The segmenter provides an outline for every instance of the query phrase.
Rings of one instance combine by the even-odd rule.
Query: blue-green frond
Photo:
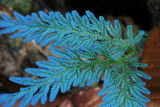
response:
[[[134,35],[132,29],[132,25],[127,25],[127,33],[126,38],[128,42],[125,39],[121,38],[122,32],[119,21],[115,19],[113,26],[110,21],[105,21],[104,17],[100,16],[98,20],[95,15],[87,9],[86,15],[80,16],[77,11],[73,10],[72,12],[68,12],[63,16],[59,11],[55,12],[51,11],[48,14],[42,11],[39,11],[39,17],[37,13],[33,13],[30,15],[24,16],[16,12],[13,13],[17,21],[11,19],[10,17],[4,14],[1,14],[2,20],[0,20],[0,27],[3,28],[0,32],[0,34],[5,34],[12,33],[10,39],[23,37],[24,38],[23,42],[28,42],[34,40],[38,43],[43,47],[50,43],[49,50],[61,58],[57,58],[53,56],[48,57],[49,62],[43,61],[37,61],[36,63],[40,68],[26,68],[25,71],[30,74],[39,77],[39,79],[33,79],[29,77],[10,77],[10,81],[26,86],[22,88],[21,87],[19,92],[10,94],[0,94],[0,104],[7,103],[3,106],[8,107],[13,106],[17,100],[23,98],[20,105],[22,107],[24,107],[31,102],[31,106],[37,104],[40,100],[42,104],[46,103],[48,96],[50,103],[54,101],[58,93],[59,92],[64,93],[69,90],[72,86],[75,87],[79,85],[80,87],[84,87],[85,85],[90,86],[95,82],[98,82],[101,74],[104,74],[104,88],[97,94],[100,96],[105,96],[102,98],[103,102],[99,107],[138,107],[146,107],[145,103],[149,102],[150,100],[142,94],[150,95],[150,91],[144,87],[147,84],[140,78],[144,78],[149,80],[152,78],[141,71],[129,68],[128,64],[133,67],[147,67],[147,64],[139,62],[139,57],[132,57],[138,53],[135,49],[134,45],[135,46],[139,44],[144,34],[144,31],[140,31],[138,35]],[[65,51],[55,48],[55,46],[61,47],[65,45]]]
[[[28,77],[10,77],[9,80],[16,83],[23,85],[35,85],[36,84],[36,80],[33,79]]]
[[[95,71],[94,75],[96,83],[97,82],[99,82],[99,79],[102,73],[105,69],[105,66],[98,66]]]
[[[88,10],[86,12],[87,16],[89,19],[93,24],[93,26],[95,26],[99,28],[100,25],[99,22],[93,13]]]
[[[68,44],[67,46],[72,48],[73,49],[78,49],[82,47],[91,47],[94,41],[98,39],[103,39],[103,40],[108,38],[108,35],[106,30],[105,21],[102,15],[99,19],[100,21],[94,16],[92,12],[88,11],[86,11],[86,15],[80,16],[77,11],[73,10],[70,14],[68,11],[64,17],[60,12],[52,12],[52,11],[47,14],[43,11],[39,11],[39,14],[40,18],[39,18],[37,13],[33,13],[30,15],[24,16],[17,12],[13,13],[17,21],[12,20],[11,18],[6,15],[2,14],[1,15],[2,19],[4,20],[0,20],[1,24],[0,27],[5,28],[0,31],[0,35],[1,34],[15,33],[10,36],[11,39],[16,38],[20,38],[25,37],[23,42],[28,42],[34,39],[36,43],[41,43],[39,44],[43,47],[50,43],[53,43],[49,46],[51,47],[58,46],[62,47],[64,44]],[[19,31],[20,32],[15,32],[15,31]]]
[[[77,51],[69,49],[66,49],[66,51],[63,51],[59,49],[54,48],[50,48],[52,52],[53,52],[61,57],[62,58],[58,58],[51,56],[48,57],[49,62],[41,61],[37,61],[36,64],[41,68],[26,68],[25,71],[30,74],[41,77],[41,78],[36,80],[29,77],[10,77],[11,81],[22,85],[26,85],[28,87],[21,88],[19,92],[17,93],[0,95],[0,103],[2,103],[6,102],[7,106],[13,106],[14,104],[18,99],[23,98],[21,102],[20,106],[26,106],[30,101],[32,105],[35,105],[40,99],[42,104],[43,104],[47,101],[48,93],[50,93],[49,96],[49,101],[54,101],[60,89],[60,93],[64,93],[71,88],[72,84],[74,87],[78,85],[82,87],[86,84],[87,86],[91,86],[93,82],[98,82],[100,76],[105,69],[106,69],[104,65],[100,65],[105,61],[101,59],[96,56],[94,52],[90,51],[92,50],[88,48],[82,48],[82,50],[77,50]],[[89,56],[90,56],[90,60],[92,59],[92,61],[87,60],[82,60],[80,56],[82,55],[85,58]],[[80,55],[79,51],[82,51]]]
[[[141,30],[135,38],[134,36],[134,43],[133,41],[134,45],[140,42],[142,38],[145,33],[145,32]]]
[[[114,46],[116,47],[111,47],[113,48],[109,49],[108,50],[110,57],[111,55],[113,56],[111,57],[115,60],[119,58],[124,54],[125,50],[126,49],[118,46]],[[111,54],[115,54],[113,55]]]
[[[128,25],[127,28],[127,35],[128,45],[131,47],[133,47],[140,42],[144,34],[144,31],[141,30],[138,34],[139,35],[134,36],[132,29],[132,25]]]
[[[110,21],[106,21],[106,27],[110,35],[115,37],[120,38],[122,33],[122,32],[119,21],[118,20],[114,20],[114,28]]]
[[[133,42],[132,44],[133,40],[133,36],[132,25],[128,25],[127,28],[127,35],[128,45],[129,43],[132,47]]]
[[[137,70],[135,70],[137,75],[140,77],[144,78],[148,80],[151,80],[152,79],[151,76],[148,75],[141,71]]]
[[[108,71],[110,71],[110,78],[104,86],[106,86],[97,94],[100,96],[105,95],[102,99],[104,102],[99,106],[102,107],[108,107],[110,106],[117,107],[121,106],[126,107],[135,107],[139,106],[142,107],[146,107],[145,103],[150,102],[149,98],[146,97],[142,94],[146,94],[149,95],[150,93],[150,92],[147,88],[143,87],[145,86],[145,82],[144,82],[138,77],[142,77],[146,79],[152,79],[148,75],[138,70],[133,70],[128,68],[125,63],[116,67],[116,69],[113,65],[112,68]]]
[[[109,82],[111,77],[110,76],[111,73],[110,73],[109,69],[106,69],[104,75],[104,85],[106,86],[108,82]]]
[[[134,89],[131,85],[130,87],[130,92],[133,97],[138,100],[139,100],[139,103],[141,101],[145,103],[150,102],[150,100],[139,92],[134,86]]]
[[[138,58],[135,57],[134,59],[132,58],[128,60],[128,64],[129,64],[135,67],[140,67],[145,68],[149,65],[145,63],[140,63],[138,62]]]

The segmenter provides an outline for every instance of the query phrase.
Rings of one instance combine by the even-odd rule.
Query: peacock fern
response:
[[[0,104],[6,103],[3,107],[9,107],[14,105],[17,100],[23,97],[23,99],[21,102],[20,107],[25,107],[30,101],[32,105],[35,105],[40,99],[42,104],[46,103],[48,92],[49,94],[49,101],[53,102],[57,95],[60,89],[62,93],[64,93],[69,90],[72,84],[74,87],[78,86],[83,87],[87,81],[87,86],[91,86],[93,82],[98,82],[103,71],[104,73],[104,87],[98,94],[99,96],[106,95],[102,98],[104,102],[99,106],[104,107],[146,107],[145,103],[150,102],[150,100],[141,93],[149,95],[150,91],[144,87],[145,83],[140,78],[140,77],[151,80],[151,77],[141,71],[132,69],[130,66],[139,67],[147,67],[147,64],[143,63],[139,63],[138,57],[135,57],[135,55],[142,52],[137,51],[135,47],[136,46],[141,43],[141,40],[144,34],[144,31],[140,31],[138,35],[134,35],[132,30],[132,26],[130,25],[127,26],[127,33],[126,37],[127,41],[122,37],[122,32],[119,21],[117,20],[114,21],[114,27],[110,21],[105,21],[104,17],[100,16],[98,20],[91,11],[86,11],[86,15],[80,16],[75,10],[70,13],[66,12],[65,17],[59,12],[52,12],[52,11],[47,14],[42,11],[39,11],[39,17],[36,13],[32,13],[32,15],[23,16],[17,12],[13,12],[17,20],[17,21],[12,20],[11,18],[4,14],[0,14],[3,19],[4,20],[0,20],[0,27],[4,29],[0,31],[0,34],[5,34],[12,33],[16,31],[19,31],[10,36],[11,39],[25,37],[24,42],[28,42],[34,39],[36,43],[39,43],[43,47],[50,43],[49,50],[54,53],[60,56],[60,59],[53,56],[48,57],[49,62],[41,61],[37,61],[36,63],[40,68],[26,68],[25,72],[39,77],[41,78],[36,80],[29,77],[10,77],[9,79],[14,82],[26,86],[21,88],[19,92],[8,94],[4,94],[0,95]],[[54,48],[55,45],[61,47],[65,45],[66,50],[64,51]],[[97,54],[99,54],[105,57],[104,59],[100,58]],[[87,60],[83,60],[84,57]]]

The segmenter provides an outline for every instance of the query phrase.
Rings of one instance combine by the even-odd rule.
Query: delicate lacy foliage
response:
[[[150,93],[150,91],[144,87],[142,87],[146,85],[145,84],[139,77],[142,77],[146,79],[151,79],[151,77],[149,75],[145,74],[141,71],[137,70],[133,70],[129,68],[126,64],[122,64],[117,67],[118,66],[112,66],[111,71],[110,69],[111,77],[110,75],[111,80],[110,81],[106,83],[105,87],[97,94],[100,96],[107,94],[101,99],[105,102],[100,106],[103,107],[111,107],[109,106],[116,107],[146,107],[146,105],[144,103],[150,102],[150,100],[140,93],[143,93],[149,95]],[[146,67],[146,64],[141,63],[141,65],[137,62],[133,62],[135,63],[140,67]]]
[[[100,17],[98,21],[92,12],[86,11],[87,16],[85,15],[81,17],[79,15],[76,11],[72,11],[71,13],[67,12],[65,16],[66,16],[66,18],[59,12],[49,12],[49,15],[43,12],[44,11],[39,11],[39,14],[41,18],[45,23],[42,22],[36,13],[32,13],[32,15],[31,16],[27,15],[26,17],[16,12],[14,12],[15,18],[16,16],[17,21],[12,20],[12,19],[4,14],[1,14],[3,20],[0,21],[0,27],[5,27],[5,29],[1,30],[0,34],[3,34],[12,33],[18,30],[22,30],[21,31],[10,36],[11,39],[15,38],[24,37],[25,37],[24,42],[28,42],[34,39],[36,40],[35,42],[40,44],[43,47],[47,45],[50,41],[52,43],[51,45],[52,47],[56,45],[60,46],[60,47],[67,43],[69,47],[73,46],[74,49],[79,49],[80,47],[91,46],[96,39],[103,39],[107,38],[108,34],[107,36],[106,30],[105,21],[103,17]]]
[[[147,105],[143,104],[149,102],[150,100],[140,93],[148,94],[149,96],[150,91],[144,87],[145,83],[139,77],[147,79],[151,79],[151,77],[141,71],[132,69],[131,70],[130,66],[137,67],[147,67],[147,64],[141,63],[138,62],[138,58],[133,56],[139,53],[135,48],[136,45],[140,43],[144,33],[143,31],[140,31],[138,35],[133,35],[131,24],[127,26],[127,30],[126,41],[121,37],[122,31],[118,20],[114,20],[114,27],[110,21],[105,21],[101,15],[98,20],[90,11],[86,11],[86,15],[80,17],[76,11],[72,11],[71,13],[66,13],[66,17],[62,17],[64,16],[58,12],[49,12],[49,15],[41,11],[40,10],[39,14],[41,18],[44,22],[39,19],[36,13],[34,13],[30,16],[28,15],[25,17],[16,12],[14,12],[17,21],[12,20],[7,15],[1,14],[3,20],[0,20],[0,27],[5,28],[0,31],[0,34],[12,33],[18,30],[22,30],[21,31],[10,36],[10,38],[14,38],[25,37],[24,42],[28,42],[35,39],[36,43],[40,43],[41,46],[44,46],[51,42],[50,51],[60,56],[62,58],[58,58],[51,56],[48,57],[49,62],[39,61],[35,64],[42,68],[26,68],[25,71],[30,74],[41,77],[37,80],[27,77],[10,77],[10,80],[16,83],[27,86],[22,88],[21,88],[19,92],[10,94],[4,94],[0,95],[0,104],[7,102],[4,106],[8,107],[13,106],[18,99],[23,98],[21,102],[20,107],[26,106],[30,101],[33,106],[40,100],[43,105],[46,102],[48,93],[49,93],[49,101],[53,102],[57,95],[60,89],[63,94],[70,89],[72,84],[74,87],[79,86],[83,87],[87,81],[87,86],[91,86],[93,82],[98,82],[103,71],[104,73],[104,87],[98,94],[99,96],[106,94],[103,98],[104,103],[100,106],[108,107],[112,106],[113,107],[143,107]],[[55,45],[62,47],[66,43],[66,51],[64,51],[54,48]],[[97,56],[97,54],[106,57],[103,59]]]
[[[36,76],[43,77],[42,79],[35,80],[31,78],[27,77],[10,77],[10,80],[16,83],[24,85],[28,85],[27,86],[26,88],[22,88],[21,87],[20,92],[12,94],[5,94],[0,96],[0,100],[2,104],[3,103],[7,101],[9,102],[5,105],[8,106],[14,105],[15,101],[24,96],[20,106],[26,106],[31,100],[31,104],[34,105],[41,99],[41,103],[44,104],[47,100],[47,95],[51,85],[52,87],[50,91],[49,101],[53,102],[60,88],[62,93],[64,93],[68,90],[70,89],[72,82],[74,87],[79,85],[83,87],[85,83],[87,78],[88,78],[87,85],[91,86],[93,82],[98,82],[101,74],[104,69],[107,69],[107,66],[101,65],[99,64],[102,63],[106,63],[109,61],[104,61],[95,55],[91,50],[86,48],[81,48],[86,51],[85,53],[81,51],[82,52],[73,52],[73,50],[68,50],[65,52],[61,50],[54,48],[50,50],[60,56],[62,57],[59,59],[49,55],[48,59],[50,62],[39,61],[35,64],[43,68],[26,68],[25,70],[26,72]],[[94,60],[92,61],[87,60],[85,61],[83,60],[79,57],[81,53],[82,56],[90,56],[90,58]],[[38,89],[40,89],[37,94],[36,93]],[[84,70],[81,72],[82,68]]]

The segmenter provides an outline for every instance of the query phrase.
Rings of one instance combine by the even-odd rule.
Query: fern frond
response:
[[[102,63],[108,63],[108,61],[103,60],[96,56],[91,50],[86,48],[81,48],[86,51],[84,52],[81,51],[81,55],[79,51],[75,51],[67,49],[66,52],[55,48],[50,48],[50,50],[56,54],[61,56],[61,58],[57,58],[49,55],[48,60],[51,62],[39,61],[35,63],[42,68],[26,68],[25,71],[30,74],[41,77],[42,79],[35,80],[31,78],[27,77],[10,77],[10,80],[14,82],[22,85],[26,85],[28,87],[22,88],[21,87],[20,92],[11,94],[6,94],[0,95],[0,103],[9,102],[5,104],[7,105],[5,106],[13,106],[16,101],[17,100],[23,97],[24,97],[22,101],[21,102],[20,106],[26,106],[31,100],[31,104],[34,105],[41,99],[41,103],[44,104],[47,100],[47,95],[49,91],[50,90],[49,101],[53,102],[60,89],[62,93],[64,93],[68,90],[69,90],[72,84],[73,84],[74,87],[80,85],[82,88],[85,84],[87,80],[87,86],[91,86],[93,82],[98,82],[99,79],[101,74],[106,68]],[[85,61],[81,59],[80,54],[81,56],[82,54],[85,59],[87,54],[93,60],[91,61],[87,60]],[[83,70],[83,71],[80,70],[84,69]],[[50,86],[51,87],[51,91],[50,88]]]
[[[127,62],[118,66],[113,70],[111,70],[110,79],[105,85],[105,87],[97,94],[101,96],[105,94],[107,94],[102,98],[104,102],[100,107],[107,107],[111,106],[116,107],[118,106],[123,107],[145,107],[147,106],[143,103],[151,102],[150,101],[148,98],[141,94],[142,93],[149,95],[150,93],[150,92],[147,88],[143,87],[146,85],[145,84],[139,77],[144,77],[142,78],[149,79],[150,81],[151,77],[150,76],[146,74],[141,71],[137,70],[133,70],[128,67],[127,64],[129,62]],[[113,68],[115,67],[113,66],[112,66]]]
[[[36,80],[28,77],[10,77],[10,80],[16,83],[27,86],[23,88],[20,88],[20,92],[9,94],[4,94],[0,95],[0,104],[4,103],[6,102],[5,106],[8,107],[13,106],[17,100],[23,97],[23,99],[21,102],[20,107],[25,107],[30,101],[33,106],[40,100],[42,104],[45,104],[49,92],[49,101],[53,102],[57,95],[60,90],[63,94],[70,89],[73,84],[74,87],[78,86],[82,87],[86,84],[87,86],[91,86],[93,82],[98,82],[103,71],[104,73],[104,88],[97,94],[101,96],[107,94],[102,98],[104,102],[101,107],[145,107],[145,103],[151,101],[142,94],[150,95],[150,91],[144,87],[147,84],[139,78],[151,79],[151,77],[141,71],[131,69],[128,65],[135,67],[147,67],[147,64],[143,63],[139,63],[139,57],[132,57],[140,52],[136,51],[135,47],[141,41],[144,31],[140,31],[138,35],[134,36],[131,25],[127,25],[127,33],[126,37],[128,41],[127,43],[123,38],[121,38],[122,32],[119,21],[117,20],[114,21],[114,25],[112,25],[110,21],[105,21],[104,17],[100,16],[98,20],[91,11],[86,11],[86,15],[80,16],[77,11],[73,10],[71,13],[67,12],[64,17],[60,12],[54,12],[52,11],[47,14],[39,10],[39,17],[35,12],[30,15],[24,16],[16,12],[14,12],[15,17],[17,21],[12,20],[10,17],[4,14],[0,14],[3,19],[4,20],[0,20],[0,27],[5,29],[0,30],[0,34],[5,34],[17,32],[10,36],[11,39],[16,38],[25,37],[24,42],[28,42],[34,39],[36,43],[39,43],[43,47],[50,43],[51,43],[49,50],[61,58],[58,58],[51,56],[48,57],[49,62],[41,61],[37,61],[36,64],[41,68],[26,68],[24,72],[40,77],[40,78]],[[66,44],[66,51],[64,51],[54,48],[56,45],[60,47]],[[104,58],[100,58],[97,54],[104,56]]]
[[[139,31],[139,34],[136,36],[133,35],[132,26],[133,25],[128,25],[127,28],[127,34],[128,46],[133,47],[139,42],[140,42],[140,41],[142,38],[144,34],[144,31]]]
[[[94,15],[90,11],[86,11],[86,15],[85,15],[81,17],[75,10],[70,13],[68,11],[65,16],[65,17],[59,12],[52,12],[52,11],[47,14],[42,11],[39,11],[39,14],[40,18],[38,16],[36,13],[32,13],[32,15],[23,16],[17,12],[14,12],[15,17],[17,21],[12,20],[12,19],[4,14],[0,14],[3,19],[4,20],[0,20],[1,24],[0,27],[4,28],[6,28],[2,30],[1,29],[0,34],[14,33],[13,32],[20,30],[22,30],[10,36],[11,39],[16,38],[24,37],[26,38],[22,41],[24,42],[28,42],[34,39],[35,39],[36,43],[41,43],[39,44],[43,47],[47,45],[47,44],[51,42],[51,47],[58,46],[62,47],[65,43],[69,44],[66,46],[71,47],[73,48],[71,49],[78,49],[82,47],[91,47],[94,41],[98,39],[103,39],[103,40],[108,38],[108,35],[106,29],[105,21],[103,17],[101,16],[98,21]],[[43,23],[40,19],[41,18],[44,22]]]
[[[114,29],[110,21],[106,21],[106,23],[107,29],[111,36],[115,36],[116,38],[120,38],[122,33],[122,32],[119,21],[118,20],[114,20]]]

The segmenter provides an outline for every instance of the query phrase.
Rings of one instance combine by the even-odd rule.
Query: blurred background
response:
[[[8,15],[13,19],[15,19],[14,15],[11,12],[16,11],[24,15],[30,14],[33,12],[37,12],[41,9],[47,13],[50,11],[60,11],[63,15],[67,12],[71,12],[73,10],[77,10],[80,15],[84,15],[86,10],[91,10],[97,18],[100,16],[104,16],[106,20],[111,20],[111,23],[114,19],[118,19],[121,25],[123,31],[125,32],[126,28],[126,25],[133,25],[134,33],[136,35],[138,30],[143,30],[147,33],[155,27],[160,24],[160,0],[0,0],[0,14],[4,13]],[[13,76],[23,76],[27,77],[28,76],[33,78],[37,78],[37,77],[30,75],[24,72],[24,68],[36,67],[36,61],[45,61],[49,55],[52,55],[58,57],[49,51],[47,46],[43,48],[38,45],[40,44],[35,44],[34,41],[27,43],[23,43],[21,38],[17,39],[9,40],[8,35],[0,35],[0,93],[11,93],[19,91],[20,85],[15,84],[9,81],[8,82],[8,77]],[[97,93],[103,86],[103,81],[104,79],[102,75],[99,83],[95,83],[90,87],[86,87],[82,88],[78,87],[76,88],[72,87],[71,90],[64,94],[59,93],[56,99],[53,103],[47,102],[44,106],[39,103],[34,107],[48,106],[53,107],[98,107],[102,102],[101,97],[98,96]],[[19,102],[18,101],[14,107],[18,107]],[[60,49],[64,50],[64,46]],[[30,107],[30,105],[27,106]]]

